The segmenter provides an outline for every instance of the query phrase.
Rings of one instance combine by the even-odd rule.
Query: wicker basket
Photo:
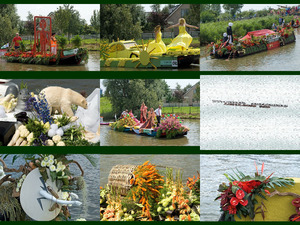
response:
[[[133,173],[137,167],[136,165],[115,165],[111,170],[108,179],[108,185],[118,192],[122,195],[127,195],[127,194],[131,187],[130,180],[135,177]]]

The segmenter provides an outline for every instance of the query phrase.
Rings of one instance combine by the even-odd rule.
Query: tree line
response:
[[[160,4],[155,4],[151,5],[151,12],[147,14],[144,8],[141,4],[102,4],[100,10],[100,25],[101,29],[100,36],[103,39],[113,40],[122,39],[140,39],[142,32],[153,32],[155,26],[160,25],[163,29],[168,26],[165,20],[168,16],[171,9],[178,5],[172,4],[168,4],[162,8]],[[200,4],[191,4],[189,11],[185,19],[190,24],[197,25],[199,24],[200,8]]]
[[[270,8],[268,9],[266,8],[262,10],[253,10],[253,9],[246,11],[242,11],[244,4],[223,4],[222,7],[221,8],[221,4],[201,4],[200,9],[200,22],[203,23],[215,22],[222,21],[235,20],[250,19],[256,17],[263,17],[269,15],[270,15]],[[221,10],[223,6],[224,11],[222,14]]]
[[[143,101],[147,105],[150,110],[150,106],[154,109],[161,105],[165,102],[169,103],[174,102],[180,102],[180,103],[184,101],[184,94],[193,86],[189,84],[183,88],[177,83],[176,90],[172,91],[164,79],[105,79],[102,83],[106,89],[104,95],[106,97],[110,100],[113,109],[113,113],[120,113],[126,109],[132,110],[135,115],[139,114],[140,107]],[[200,101],[200,82],[198,82],[196,88],[196,92],[193,97],[195,101]]]
[[[75,35],[99,34],[100,30],[100,10],[94,10],[90,20],[91,25],[88,25],[86,21],[81,18],[79,11],[75,10],[73,6],[69,4],[65,4],[59,7],[56,11],[53,12],[54,18],[52,22],[52,28],[53,32],[60,34],[66,34],[69,38],[71,34]],[[14,36],[17,31],[21,35],[34,35],[34,15],[29,11],[27,16],[26,21],[21,21],[16,8],[15,4],[0,4],[0,43],[10,42]],[[47,14],[42,16],[48,16]]]

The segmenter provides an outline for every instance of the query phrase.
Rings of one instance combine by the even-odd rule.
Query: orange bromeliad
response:
[[[133,185],[131,191],[132,195],[130,198],[134,199],[133,200],[138,202],[143,205],[142,210],[143,214],[141,215],[146,217],[150,220],[152,220],[150,212],[151,204],[152,201],[158,202],[158,197],[160,196],[160,192],[159,189],[163,188],[163,176],[159,175],[158,170],[157,170],[155,165],[153,165],[147,161],[142,165],[138,166],[136,170],[133,173],[135,177],[130,180],[130,184],[132,184]]]

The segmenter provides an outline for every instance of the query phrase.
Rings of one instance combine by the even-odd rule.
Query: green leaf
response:
[[[53,183],[55,181],[57,176],[55,171],[50,171],[50,176]]]

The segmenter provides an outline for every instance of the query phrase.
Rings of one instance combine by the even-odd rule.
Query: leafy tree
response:
[[[12,29],[17,29],[19,24],[20,18],[17,13],[17,10],[15,4],[0,4],[0,16],[3,17],[8,17],[11,22],[11,25]]]
[[[94,9],[93,14],[90,20],[91,24],[91,25],[97,33],[100,33],[100,10],[95,10]]]
[[[104,39],[109,39],[109,41],[113,40],[122,39],[136,39],[140,38],[142,32],[142,28],[140,22],[133,23],[133,17],[130,10],[130,6],[127,4],[102,4],[100,10],[100,29],[101,27],[100,37]]]
[[[183,90],[184,94],[193,86],[190,84],[189,84],[185,87],[184,88]]]
[[[212,10],[208,10],[203,12],[200,14],[200,20],[203,24],[204,23],[212,22],[216,20],[216,15]]]
[[[14,36],[17,31],[16,29],[13,29],[11,20],[10,19],[8,16],[0,16],[0,45],[1,45],[0,47],[4,44],[9,42],[10,44]]]
[[[161,12],[160,5],[161,4],[154,4],[150,6],[150,7],[152,11],[153,12],[160,13]]]
[[[221,13],[221,4],[211,4],[210,9],[211,10],[213,11],[216,16],[219,16]]]
[[[181,87],[177,82],[176,90],[174,92],[174,100],[179,103],[182,103],[184,99],[184,92],[181,88]]]
[[[200,82],[199,82],[195,85],[198,85],[196,87],[196,91],[193,97],[194,99],[194,101],[199,102],[200,102]]]
[[[30,13],[30,11],[28,11],[28,16],[26,17],[27,21],[24,23],[25,33],[28,35],[33,36],[34,34],[34,18],[33,14]],[[30,43],[31,45],[31,41],[32,41],[30,36]]]
[[[141,115],[139,110],[143,101],[147,105],[148,109],[152,108],[156,109],[160,103],[161,105],[165,92],[165,81],[158,79],[109,79],[103,81],[102,84],[106,87],[105,96],[109,98],[112,104],[113,112],[119,115],[126,109],[131,110],[132,108],[134,115]]]
[[[162,10],[163,13],[169,14],[171,9],[177,6],[175,5],[177,4],[168,4],[165,6],[164,7]]]
[[[84,25],[84,21],[80,18],[80,15],[78,11],[74,9],[74,7],[68,4],[64,4],[63,8],[60,6],[54,13],[54,17],[53,26],[54,30],[60,31],[58,32],[61,33],[67,33],[68,37],[68,40],[70,40],[70,35],[73,34],[78,34],[82,25]]]
[[[241,12],[242,7],[243,9],[243,4],[223,4],[223,7],[225,11],[226,12],[230,13],[233,18],[236,13]]]
[[[190,4],[190,9],[186,17],[186,20],[188,24],[190,24],[195,25],[195,26],[199,24],[200,20],[200,4]]]

